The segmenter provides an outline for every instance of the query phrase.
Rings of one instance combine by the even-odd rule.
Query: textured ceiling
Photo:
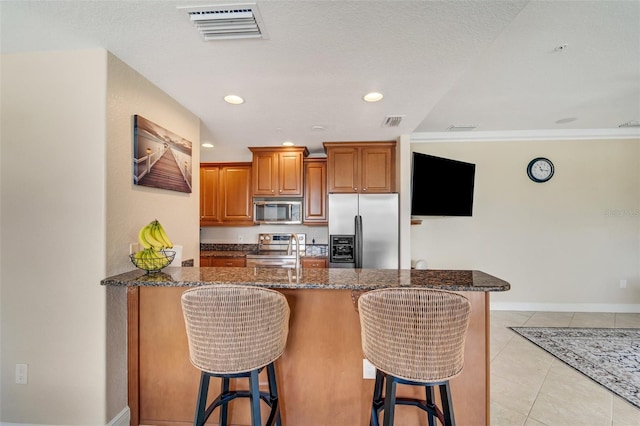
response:
[[[180,7],[221,2],[143,1],[5,1],[0,2],[1,45],[2,53],[105,47],[202,119],[202,142],[212,142],[216,148],[202,152],[202,160],[248,158],[247,146],[280,145],[285,139],[309,147],[312,152],[321,152],[322,141],[387,140],[406,134],[445,132],[451,124],[478,125],[473,132],[575,129],[616,129],[624,122],[640,119],[640,1],[503,1],[257,1],[269,39],[203,42]],[[247,101],[241,106],[230,106],[221,99],[229,92],[243,96]],[[400,127],[382,128],[385,115],[405,115]],[[378,90],[386,95],[382,101],[371,105],[362,101],[363,94]],[[313,125],[323,125],[324,131],[312,130]],[[561,52],[555,48],[567,44]]]

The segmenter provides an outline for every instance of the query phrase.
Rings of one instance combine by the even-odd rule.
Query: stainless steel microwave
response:
[[[290,200],[286,201],[282,200],[254,200],[254,222],[260,224],[302,224],[302,201],[298,200]]]

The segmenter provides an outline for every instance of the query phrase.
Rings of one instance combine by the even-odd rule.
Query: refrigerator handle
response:
[[[362,268],[362,254],[363,246],[362,248],[363,243],[362,238],[362,218],[360,215],[356,215],[355,218],[355,268]]]

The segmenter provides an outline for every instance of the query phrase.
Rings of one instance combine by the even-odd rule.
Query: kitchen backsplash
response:
[[[258,244],[237,244],[215,243],[200,243],[200,251],[236,251],[247,252],[256,251],[258,248]]]
[[[235,244],[213,243],[200,243],[200,251],[233,251],[248,252],[257,251],[259,245],[255,244]],[[328,244],[306,244],[305,254],[309,256],[326,256],[328,252]]]

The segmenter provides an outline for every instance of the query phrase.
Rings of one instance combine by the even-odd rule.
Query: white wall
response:
[[[198,230],[199,174],[194,175],[192,195],[132,185],[132,114],[139,114],[194,142],[194,165],[199,163],[199,119],[106,51],[99,49],[83,51],[2,55],[0,182],[1,186],[0,241],[1,396],[0,422],[7,423],[101,425],[115,419],[120,422],[127,403],[126,368],[126,289],[100,287],[99,282],[103,277],[134,268],[127,259],[129,242],[135,242],[139,227],[155,218],[162,221],[175,243],[184,245],[183,258],[196,257],[198,252]],[[29,384],[14,385],[15,363],[29,363]]]
[[[424,217],[424,224],[411,227],[412,259],[424,258],[429,268],[437,269],[450,268],[477,269],[510,281],[513,289],[504,293],[492,293],[493,308],[524,309],[615,311],[640,311],[640,139],[596,140],[509,142],[459,142],[411,144],[414,151],[475,163],[476,173],[473,217]],[[534,183],[526,176],[526,167],[531,158],[545,155],[555,164],[555,174],[551,181],[541,184]],[[627,289],[620,289],[620,279],[627,279]]]
[[[105,403],[106,321],[105,289],[98,284],[105,274],[106,225],[105,139],[106,131],[106,53],[102,49],[76,52],[2,55],[1,126],[1,238],[2,250],[0,283],[1,301],[1,352],[2,358],[1,421],[8,422],[51,424],[104,424],[106,419]],[[29,364],[29,381],[27,385],[14,384],[15,363]]]

